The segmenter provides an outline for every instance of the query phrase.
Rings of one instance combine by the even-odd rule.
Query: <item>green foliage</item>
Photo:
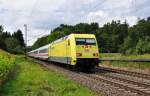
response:
[[[0,51],[0,86],[2,82],[2,81],[7,79],[8,75],[13,69],[13,67],[15,63],[15,56],[12,55],[5,52],[1,50]]]
[[[134,70],[141,72],[149,74],[150,72],[150,63],[148,62],[126,62],[112,61],[113,62],[109,61],[103,61],[103,63],[102,61],[100,65],[103,66],[112,67],[122,69],[130,70],[131,71],[136,71]]]
[[[47,44],[53,42],[53,41],[65,36],[70,34],[73,33],[80,33],[78,34],[84,33],[84,34],[88,33],[92,33],[96,32],[96,31],[98,28],[98,23],[94,23],[88,24],[84,23],[80,23],[74,26],[61,24],[61,25],[53,30],[50,35],[42,37],[37,40],[32,47],[32,49],[35,49]]]
[[[14,32],[13,37],[17,39],[19,41],[19,45],[23,47],[25,47],[25,45],[22,32],[21,30],[17,30],[17,32]]]
[[[1,24],[0,26],[0,32],[1,34],[4,30],[3,26]]]
[[[131,71],[132,68],[134,70],[132,71],[139,70],[141,73],[142,71],[146,73],[150,73],[150,63],[148,62],[126,62],[114,61],[110,62],[112,61],[102,61],[100,64],[100,65],[104,66],[102,65],[109,67],[115,67],[121,69],[119,68],[127,69]],[[120,53],[101,53],[100,58],[104,58],[107,59],[105,58],[114,59],[148,59],[150,58],[150,54],[135,55],[130,55],[132,54],[128,55],[124,55]]]
[[[139,22],[135,25],[131,27],[130,28],[126,21],[124,23],[120,23],[120,21],[115,21],[113,20],[112,22],[105,24],[101,27],[99,27],[98,23],[90,23],[92,24],[84,23],[80,23],[73,26],[74,25],[66,25],[62,24],[58,27],[53,30],[50,35],[40,38],[36,41],[32,47],[34,49],[38,48],[51,42],[52,42],[57,39],[70,34],[72,33],[87,34],[95,34],[98,42],[100,52],[111,53],[115,53],[132,54],[137,54],[150,53],[150,47],[149,49],[150,43],[150,17],[148,17],[147,20],[143,19],[138,21]]]
[[[23,53],[22,49],[23,51],[23,47],[20,46],[19,42],[16,38],[10,37],[11,38],[7,38],[5,41],[5,44],[7,48],[8,51],[15,54],[19,53]]]
[[[3,94],[7,96],[94,96],[95,94],[86,88],[78,84],[73,81],[69,80],[63,76],[56,73],[50,70],[45,70],[47,69],[43,68],[38,64],[34,63],[30,61],[27,61],[22,58],[17,58],[19,59],[17,65],[18,63],[19,69],[17,70],[18,72],[19,73],[15,76],[16,78],[10,80],[2,89]]]
[[[20,31],[22,30],[17,30],[17,32],[13,32],[15,33],[11,35],[9,32],[4,32],[4,30],[3,26],[0,26],[0,49],[2,49],[12,53],[16,53],[14,54],[19,53],[24,53],[24,48],[25,46],[22,32]]]
[[[117,59],[149,59],[150,58],[150,54],[134,55],[135,54],[130,55],[132,54],[128,55],[126,55],[119,53],[101,53],[100,58],[104,58]]]
[[[93,23],[89,24],[85,23],[80,23],[73,26],[61,24],[61,25],[53,30],[49,36],[47,36],[40,38],[34,43],[33,48],[34,49],[40,47],[49,43],[57,39],[70,34],[72,33],[85,34],[95,34],[97,38],[99,47],[100,47],[100,51],[105,52],[118,52],[118,48],[119,49],[121,44],[123,43],[124,39],[127,35],[128,23],[127,25],[125,21],[122,25],[120,22],[121,21],[111,21],[113,22],[104,25],[104,27],[99,28],[99,27],[98,23]]]
[[[141,20],[139,20],[137,24],[132,27],[129,28],[128,31],[129,29],[128,34],[128,36],[125,40],[121,48],[122,49],[121,52],[125,54],[139,54],[150,53],[150,46],[149,48],[150,44],[150,21],[148,18],[147,20],[143,19]]]
[[[33,49],[40,48],[38,47],[43,46],[47,44],[48,44],[47,41],[47,36],[43,37],[42,37],[37,40],[34,45],[35,46],[32,46]]]
[[[128,38],[125,38],[124,42],[121,48],[121,52],[125,53],[123,54],[128,54],[132,53],[133,50],[132,50],[134,47],[134,42],[131,37],[126,37]]]
[[[128,37],[127,36],[127,34],[128,30],[127,32],[128,26],[128,25],[125,21],[122,25],[120,22],[121,21],[113,21],[110,23],[108,23],[103,26],[104,27],[99,28],[99,31],[98,29],[96,35],[98,42],[100,50],[101,49],[103,49],[99,51],[104,52],[111,53],[109,52],[114,53],[115,53],[119,52],[120,46],[124,41],[124,38]]]
[[[0,48],[6,50],[6,47],[5,42],[6,38],[9,38],[11,36],[9,32],[3,32],[3,28],[4,27],[0,27],[0,32],[1,30],[0,34]],[[2,28],[2,29],[1,29],[1,28]]]
[[[150,53],[150,38],[146,37],[144,40],[140,39],[139,40],[137,43],[136,48],[136,50],[135,50],[137,54],[142,54],[147,52]]]

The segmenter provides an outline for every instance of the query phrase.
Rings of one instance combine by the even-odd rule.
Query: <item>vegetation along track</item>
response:
[[[45,67],[49,69],[53,70],[59,73],[64,74],[64,76],[66,76],[71,79],[85,86],[86,86],[97,93],[99,96],[99,94],[103,94],[107,96],[150,96],[149,90],[144,88],[143,87],[146,87],[142,85],[142,87],[137,87],[138,86],[135,86],[139,84],[135,84],[135,85],[134,87],[132,83],[127,84],[127,82],[123,82],[113,78],[109,78],[104,76],[98,75],[96,74],[98,73],[93,74],[89,74],[80,72],[76,72],[68,70],[67,70],[64,68],[57,66],[56,66],[52,64],[37,60],[35,61],[41,64]]]
[[[145,79],[150,80],[150,75],[148,74],[147,74],[136,72],[124,70],[111,68],[105,67],[99,66],[101,67],[97,67],[96,70],[100,72],[103,71],[112,72],[122,74],[128,75],[136,77]]]

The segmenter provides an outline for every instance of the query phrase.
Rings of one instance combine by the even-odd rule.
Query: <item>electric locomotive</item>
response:
[[[30,56],[41,59],[50,61],[57,62],[63,64],[67,64],[73,67],[82,69],[86,70],[90,70],[95,68],[95,66],[97,66],[99,62],[99,55],[97,41],[94,34],[70,34],[70,35],[63,37],[45,46],[39,48],[28,53],[29,55]]]

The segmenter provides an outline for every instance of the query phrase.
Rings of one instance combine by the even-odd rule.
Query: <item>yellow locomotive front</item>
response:
[[[99,60],[98,62],[99,55],[97,42],[95,36],[92,34],[70,34],[70,35],[63,37],[51,43],[49,47],[48,56],[49,54],[48,60],[51,61],[69,65],[74,68],[75,67],[81,68],[82,69],[89,70],[94,69],[95,66],[98,65]]]
[[[80,66],[78,67],[86,70],[87,69],[93,69],[97,64],[98,66],[99,60],[99,55],[97,42],[95,36],[96,35],[90,34],[76,34],[74,37],[76,48],[76,57],[77,63],[76,61],[77,66]]]

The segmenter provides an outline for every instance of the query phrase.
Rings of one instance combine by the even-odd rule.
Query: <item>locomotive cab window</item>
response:
[[[86,44],[89,45],[96,45],[96,40],[93,38],[89,38],[87,39],[86,40]]]
[[[96,40],[93,38],[76,38],[76,45],[96,45]]]

